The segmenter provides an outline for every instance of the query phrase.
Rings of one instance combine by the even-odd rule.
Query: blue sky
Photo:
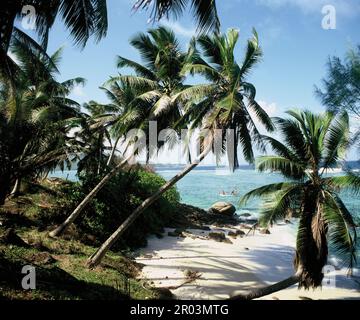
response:
[[[247,38],[250,37],[252,28],[256,27],[264,54],[263,60],[254,70],[249,79],[257,87],[257,99],[271,115],[280,115],[289,108],[305,108],[315,111],[324,110],[314,93],[314,85],[319,85],[326,74],[325,64],[329,56],[334,55],[343,57],[348,49],[360,43],[359,35],[360,25],[360,1],[356,0],[218,0],[217,3],[223,32],[230,28],[240,29],[240,37],[236,53],[238,61],[242,59]],[[148,23],[149,12],[131,13],[132,0],[108,0],[109,22],[108,36],[96,45],[91,40],[83,51],[74,46],[62,23],[56,23],[50,35],[49,52],[51,53],[61,46],[65,47],[61,69],[61,79],[81,76],[87,79],[85,88],[76,88],[72,96],[81,103],[91,99],[106,103],[106,98],[98,87],[107,80],[109,76],[116,74],[115,60],[116,54],[133,59],[139,60],[138,54],[127,42],[137,32],[144,31],[154,25]],[[191,16],[186,15],[177,20],[164,20],[162,23],[173,28],[184,47],[196,30]],[[324,16],[321,11],[324,5],[334,5],[336,12],[336,30],[324,30],[321,25]],[[356,158],[353,151],[348,158]],[[165,157],[163,162],[170,162],[169,158]]]

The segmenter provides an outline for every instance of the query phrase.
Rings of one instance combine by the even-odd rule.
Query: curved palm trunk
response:
[[[64,222],[55,229],[49,233],[49,236],[54,237],[58,236],[64,232],[69,225],[75,221],[75,220],[88,204],[97,194],[104,186],[107,182],[108,182],[117,174],[120,169],[124,167],[128,160],[129,159],[125,159],[115,167],[107,174],[103,177],[103,178],[95,187],[83,200],[71,214]]]
[[[210,152],[211,148],[211,143],[200,155],[196,161],[192,164],[188,165],[184,170],[179,173],[166,183],[154,194],[148,198],[134,211],[131,214],[118,228],[102,245],[93,255],[89,258],[87,263],[90,268],[92,268],[98,265],[107,252],[117,240],[137,218],[152,204],[157,200],[168,190],[176,183],[197,166],[206,156]]]
[[[17,178],[15,182],[14,188],[12,190],[10,194],[10,196],[15,197],[19,194],[21,186],[21,178]]]
[[[116,148],[121,137],[119,136],[116,140],[112,149],[111,153],[109,157],[106,165],[109,166],[111,163],[114,157],[116,150]]]
[[[299,282],[299,276],[295,275],[272,285],[265,287],[257,289],[246,294],[237,295],[230,298],[230,300],[250,300],[259,298],[273,293],[287,288]]]

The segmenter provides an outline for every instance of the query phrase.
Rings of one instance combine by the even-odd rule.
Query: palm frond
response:
[[[60,11],[66,27],[69,29],[71,34],[74,39],[75,43],[83,47],[84,47],[91,35],[95,33],[97,41],[106,35],[108,22],[107,21],[107,15],[106,0],[100,0],[93,1],[87,0],[61,0]]]
[[[134,61],[125,58],[118,55],[117,60],[117,67],[119,68],[128,67],[133,69],[138,76],[149,79],[149,80],[156,81],[157,79],[156,74],[147,68],[140,64]]]
[[[262,56],[262,51],[260,47],[259,42],[258,35],[255,29],[253,29],[253,35],[252,39],[248,40],[247,48],[245,58],[240,70],[241,77],[248,74],[250,72],[254,65],[256,65],[260,60]]]
[[[329,183],[331,187],[340,189],[344,189],[351,192],[356,195],[360,195],[360,176],[355,173],[351,172],[346,172],[348,173],[344,176],[334,176],[326,179],[328,184]]]
[[[266,199],[261,210],[259,222],[263,225],[267,226],[273,224],[280,219],[286,218],[288,211],[292,209],[293,203],[297,201],[300,197],[302,193],[302,186],[297,184],[290,184],[285,187],[283,185],[282,189],[276,192],[272,193],[272,195]]]
[[[199,31],[204,31],[211,30],[218,31],[220,27],[220,22],[217,13],[216,5],[215,0],[191,0],[190,3],[193,14],[197,22]],[[134,6],[134,9],[137,10],[140,8],[147,8],[152,4],[152,12],[151,16],[153,20],[159,20],[165,16],[168,16],[171,12],[176,19],[180,14],[182,14],[185,8],[189,1],[187,0],[171,1],[173,0],[157,0],[153,1],[143,0],[137,0]]]
[[[326,168],[330,167],[334,165],[338,162],[340,158],[345,156],[345,153],[349,144],[349,118],[347,113],[344,112],[336,117],[335,117],[328,129],[326,135],[324,139],[324,152],[323,167]]]
[[[340,258],[341,257],[351,270],[356,262],[356,241],[357,237],[355,225],[351,214],[339,197],[334,194],[328,193],[326,195],[326,202],[324,206],[324,216],[329,226],[329,230],[328,233],[330,242],[333,248]]]
[[[264,126],[268,132],[273,132],[275,129],[274,125],[271,119],[264,109],[254,100],[251,99],[249,102],[249,106],[254,112],[256,116],[259,120]]]
[[[246,205],[251,199],[256,198],[260,198],[265,197],[277,192],[282,191],[294,186],[294,183],[290,182],[283,182],[279,183],[276,183],[263,186],[252,190],[244,195],[240,200],[239,204],[242,206]]]
[[[265,171],[278,172],[288,178],[293,179],[303,179],[305,176],[305,172],[304,167],[300,164],[289,159],[283,157],[277,156],[260,156],[256,161],[256,168],[261,172]]]

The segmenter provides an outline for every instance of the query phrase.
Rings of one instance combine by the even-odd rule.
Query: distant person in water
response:
[[[224,190],[223,189],[220,193],[220,195],[226,195],[226,194]]]

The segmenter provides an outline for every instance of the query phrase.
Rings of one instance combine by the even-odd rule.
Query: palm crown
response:
[[[179,43],[174,34],[171,30],[165,27],[148,30],[148,34],[140,33],[131,39],[130,43],[140,52],[143,64],[118,56],[118,67],[122,68],[126,67],[130,68],[134,71],[135,75],[120,75],[111,79],[108,84],[113,84],[119,81],[123,83],[127,83],[137,94],[129,105],[128,109],[133,115],[138,114],[137,121],[131,123],[127,126],[127,130],[134,128],[141,128],[145,130],[148,128],[149,121],[156,121],[158,133],[163,129],[172,128],[175,124],[182,116],[182,103],[178,102],[173,99],[174,95],[188,87],[184,83],[185,78],[183,72],[184,65],[191,60],[192,51],[185,52],[181,50]],[[155,150],[150,150],[147,148],[147,161]],[[164,141],[159,141],[159,147],[164,146]],[[175,137],[167,137],[170,139]]]
[[[246,81],[246,77],[259,61],[262,55],[255,29],[252,38],[248,42],[244,59],[241,65],[236,62],[234,52],[239,36],[238,30],[232,29],[225,35],[201,35],[192,46],[193,54],[192,61],[185,66],[184,70],[193,74],[199,74],[205,77],[209,82],[204,84],[195,85],[180,92],[176,95],[175,100],[183,101],[186,105],[183,121],[191,123],[191,129],[198,127],[211,132],[217,129],[223,129],[223,134],[220,141],[226,150],[226,129],[234,129],[234,153],[232,158],[228,148],[229,164],[231,169],[236,169],[238,165],[237,145],[241,145],[245,161],[254,162],[252,138],[261,148],[262,144],[261,137],[253,118],[257,118],[270,132],[274,129],[271,120],[267,114],[255,100],[256,92],[254,85]],[[196,47],[196,42],[201,47],[204,59]]]

